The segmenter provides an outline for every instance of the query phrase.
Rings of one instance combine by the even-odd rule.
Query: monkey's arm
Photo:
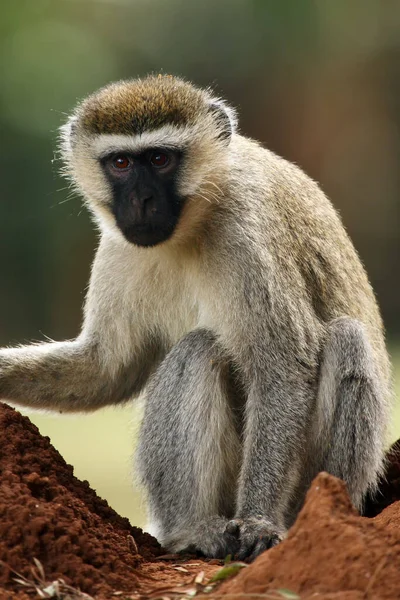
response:
[[[84,326],[78,338],[72,341],[47,343],[0,349],[0,399],[11,403],[38,408],[65,411],[94,410],[103,406],[124,401],[141,390],[159,357],[160,345],[156,335],[145,328],[135,311],[138,301],[129,295],[128,282],[123,272],[124,265],[118,260],[118,253],[107,250],[107,243],[102,240],[95,260],[86,305]]]
[[[241,558],[252,558],[284,537],[287,527],[286,514],[297,494],[303,467],[306,461],[307,433],[315,405],[316,385],[318,374],[318,356],[321,332],[309,305],[297,294],[292,297],[273,259],[265,255],[264,261],[253,259],[249,252],[248,264],[253,267],[243,279],[247,306],[247,314],[243,303],[241,314],[246,315],[247,320],[240,323],[239,342],[235,349],[242,369],[247,397],[244,415],[243,456],[239,481],[235,519],[240,530]],[[229,299],[236,298],[233,292]]]
[[[275,369],[271,363],[258,372],[264,374],[256,378],[251,386],[246,407],[246,417],[243,460],[240,478],[236,517],[241,527],[241,556],[254,558],[262,551],[275,544],[284,536],[286,530],[285,511],[298,482],[300,465],[304,460],[305,434],[313,405],[311,388],[304,376],[304,372],[300,375],[294,364],[285,363],[285,359],[281,355]]]

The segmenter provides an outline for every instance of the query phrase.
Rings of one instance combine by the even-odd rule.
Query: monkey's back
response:
[[[326,324],[336,318],[346,316],[359,320],[365,325],[381,374],[388,384],[390,379],[390,365],[385,343],[384,329],[380,312],[374,293],[360,259],[334,207],[316,183],[295,165],[267,150],[250,140],[237,136],[235,148],[239,156],[245,154],[247,160],[254,164],[255,178],[248,174],[243,192],[246,198],[246,205],[262,229],[265,246],[273,248],[273,255],[279,264],[277,270],[285,273],[293,294],[297,294],[301,301],[311,305],[312,311],[319,323]],[[261,179],[268,180],[268,186],[260,192],[256,187],[258,178],[257,174],[263,172]],[[244,185],[237,179],[234,184]]]

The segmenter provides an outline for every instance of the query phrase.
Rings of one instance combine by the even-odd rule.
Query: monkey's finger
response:
[[[240,548],[240,543],[238,535],[232,535],[226,531],[222,535],[221,553],[215,558],[224,558],[229,555],[233,556],[236,555]]]
[[[242,521],[237,519],[233,519],[228,522],[228,523],[225,530],[227,533],[236,537],[239,537],[240,533],[240,529],[242,522]]]
[[[241,548],[237,556],[238,560],[245,560],[248,562],[252,562],[256,558],[263,552],[277,545],[281,541],[278,535],[273,534],[265,536],[260,536],[253,543],[244,545],[242,544]]]

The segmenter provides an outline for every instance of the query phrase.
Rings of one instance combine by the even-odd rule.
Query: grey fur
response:
[[[321,469],[345,479],[354,504],[361,509],[365,492],[374,490],[383,465],[390,400],[390,369],[379,311],[363,267],[333,207],[316,184],[297,168],[232,129],[230,140],[222,135],[218,124],[203,112],[182,128],[169,125],[138,135],[99,134],[88,128],[84,102],[74,116],[74,144],[70,144],[68,126],[64,130],[63,148],[68,170],[92,209],[102,234],[92,274],[82,332],[76,341],[0,350],[0,397],[27,406],[60,410],[90,410],[134,397],[145,388],[147,399],[138,456],[140,474],[149,497],[150,515],[160,541],[172,550],[196,549],[212,557],[233,552],[250,559],[282,538],[300,508],[312,477]],[[162,147],[170,137],[188,153],[181,172],[180,193],[187,199],[184,213],[171,240],[152,248],[138,248],[125,242],[110,213],[111,191],[98,165],[98,154],[110,148]],[[109,102],[117,96],[122,106],[131,84],[122,82],[113,87]],[[203,92],[205,107],[214,101],[208,92]],[[107,114],[107,88],[101,96]]]

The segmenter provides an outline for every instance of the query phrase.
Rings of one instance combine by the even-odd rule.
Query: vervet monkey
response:
[[[147,492],[152,529],[162,544],[172,552],[191,548],[213,558],[231,554],[250,560],[283,538],[301,506],[310,481],[322,469],[345,480],[353,503],[361,510],[365,493],[374,489],[382,469],[390,400],[390,371],[380,314],[368,278],[335,210],[316,183],[295,166],[238,133],[235,111],[208,91],[171,76],[151,76],[144,79],[114,83],[83,100],[62,130],[62,150],[67,173],[84,197],[102,234],[91,276],[82,331],[76,339],[0,350],[0,398],[18,405],[63,411],[91,411],[107,405],[124,403],[145,390],[146,404],[138,451],[139,474]]]

